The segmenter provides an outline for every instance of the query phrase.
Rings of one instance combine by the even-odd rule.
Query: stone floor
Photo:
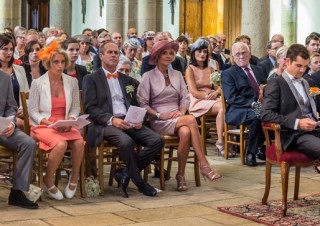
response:
[[[176,226],[193,225],[197,226],[240,225],[245,226],[260,225],[254,222],[219,212],[216,207],[243,204],[247,203],[260,202],[264,191],[264,176],[265,168],[262,162],[258,167],[252,168],[240,165],[240,157],[226,160],[217,155],[215,148],[209,144],[208,149],[208,158],[214,169],[223,175],[222,179],[213,182],[201,180],[201,187],[196,187],[194,181],[192,167],[188,165],[186,175],[189,191],[184,193],[176,192],[176,181],[172,178],[176,171],[175,165],[170,179],[166,184],[166,190],[158,193],[156,197],[145,197],[130,183],[128,190],[129,198],[121,198],[115,185],[107,187],[107,177],[105,181],[105,195],[101,197],[81,199],[78,191],[72,200],[55,201],[44,195],[39,203],[40,207],[38,210],[27,210],[6,205],[9,187],[4,180],[0,180],[0,225],[33,225],[37,226],[52,225],[78,225],[135,225],[140,226],[159,225],[172,225]],[[301,176],[300,195],[310,194],[319,192],[320,180],[319,176],[310,169],[304,169]],[[269,199],[281,199],[281,184],[279,172],[279,168],[274,168],[272,172],[272,186]],[[159,181],[150,174],[149,183],[159,188]],[[289,194],[292,198],[293,178],[291,172],[289,190]],[[67,179],[62,179],[59,188],[63,190]]]

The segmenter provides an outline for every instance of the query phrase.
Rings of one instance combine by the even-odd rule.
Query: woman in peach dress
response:
[[[219,97],[221,92],[221,88],[217,85],[211,84],[210,80],[210,76],[214,71],[214,69],[208,66],[208,60],[209,56],[208,51],[209,42],[204,39],[200,38],[191,46],[191,54],[190,63],[186,71],[185,79],[187,83],[190,94],[190,100],[189,113],[195,116],[195,117],[199,117],[205,114],[212,114],[216,115],[216,121],[217,135],[218,139],[216,145],[220,155],[223,155],[224,144],[223,141],[223,137],[224,115],[221,101]]]
[[[68,56],[60,47],[58,43],[52,42],[48,47],[39,52],[39,58],[44,61],[45,67],[49,70],[44,75],[32,82],[30,91],[28,108],[32,124],[31,136],[39,142],[39,147],[45,151],[50,151],[44,183],[45,189],[50,196],[57,200],[63,200],[63,193],[55,186],[53,181],[56,170],[60,164],[68,147],[72,149],[72,172],[64,192],[67,198],[72,198],[76,191],[79,175],[81,162],[83,157],[84,147],[84,141],[79,131],[75,128],[67,127],[49,128],[48,126],[59,120],[70,119],[76,119],[80,113],[79,92],[77,79],[71,77],[63,73],[69,62]]]

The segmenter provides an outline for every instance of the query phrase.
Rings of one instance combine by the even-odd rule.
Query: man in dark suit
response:
[[[30,209],[37,209],[39,204],[34,203],[27,199],[24,193],[29,190],[32,169],[33,167],[33,163],[37,146],[36,142],[17,127],[15,123],[11,122],[7,127],[7,128],[0,132],[0,145],[18,153],[18,156],[16,164],[12,182],[12,186],[8,200],[8,204]],[[11,76],[5,73],[0,71],[0,117],[7,117],[16,115],[17,110],[17,106],[16,102],[14,98],[12,84],[11,80]]]
[[[258,65],[261,69],[263,72],[264,78],[267,79],[271,70],[275,67],[276,63],[276,53],[279,48],[284,45],[279,41],[277,40],[269,40],[266,46],[268,56],[267,58],[259,62]]]
[[[281,125],[281,130],[280,134],[282,146],[284,150],[291,149],[297,150],[314,159],[320,159],[320,130],[317,122],[318,120],[315,103],[313,99],[309,94],[309,86],[306,80],[302,78],[303,74],[309,63],[309,55],[308,51],[303,45],[297,44],[293,44],[287,50],[286,68],[282,75],[269,81],[266,87],[265,92],[261,115],[261,120],[267,122],[273,122]]]
[[[150,55],[146,55],[142,60],[141,71],[141,75],[142,77],[144,73],[149,71],[155,68],[155,65],[150,65],[149,63]],[[184,73],[184,69],[183,64],[184,66],[184,60],[182,57],[176,56],[174,61],[171,63],[171,67],[176,70],[180,71],[183,75]],[[158,32],[154,38],[154,43],[164,40],[169,40],[167,33],[163,32]]]
[[[256,166],[256,159],[257,149],[263,144],[264,140],[260,121],[257,116],[254,110],[257,111],[259,96],[259,85],[266,82],[261,75],[262,73],[260,69],[256,66],[249,64],[250,57],[250,53],[248,45],[242,42],[233,43],[232,50],[232,57],[235,64],[228,69],[222,72],[222,89],[228,106],[227,107],[225,118],[226,122],[233,125],[247,124],[249,128],[248,147],[246,157],[246,164],[249,166]]]
[[[127,122],[123,120],[130,105],[138,105],[136,98],[136,80],[130,77],[115,71],[119,60],[119,48],[114,42],[106,42],[101,45],[99,49],[102,67],[88,76],[85,76],[83,83],[84,107],[85,113],[90,114],[90,118],[92,122],[88,127],[87,141],[90,149],[95,149],[104,139],[116,146],[119,151],[120,158],[124,161],[126,168],[116,173],[115,178],[118,182],[120,192],[125,197],[129,197],[126,191],[130,178],[133,182],[144,195],[150,196],[154,196],[158,193],[152,186],[142,180],[140,171],[147,167],[150,163],[160,151],[164,143],[159,135],[141,123],[132,126]],[[145,148],[137,154],[135,150],[135,143],[139,144]]]

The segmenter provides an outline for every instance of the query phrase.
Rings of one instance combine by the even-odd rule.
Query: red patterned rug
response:
[[[283,226],[281,225],[308,226],[320,226],[320,194],[317,194],[305,197],[300,197],[299,200],[288,199],[287,217],[281,217],[281,200],[277,200],[269,201],[267,205],[263,205],[260,203],[248,204],[230,207],[218,207],[219,211],[250,220],[263,224],[268,225],[276,225]]]

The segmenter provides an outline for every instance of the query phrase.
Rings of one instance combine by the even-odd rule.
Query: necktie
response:
[[[252,86],[253,86],[254,90],[256,94],[256,97],[259,98],[259,90],[260,92],[259,86],[255,79],[250,71],[250,69],[248,68],[243,69],[245,70],[248,77]]]
[[[112,76],[115,80],[118,76],[117,72],[114,73],[113,74],[109,73],[107,75],[107,79],[110,79]]]

